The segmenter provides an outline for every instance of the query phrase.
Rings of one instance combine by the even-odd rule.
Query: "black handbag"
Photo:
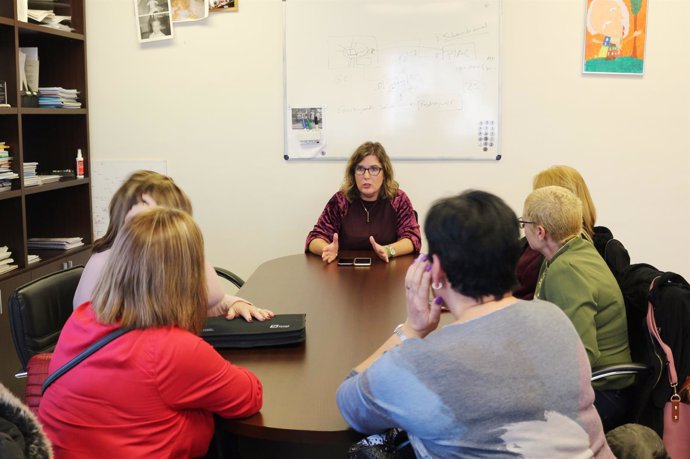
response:
[[[397,428],[392,428],[381,434],[376,434],[365,438],[354,444],[349,448],[347,458],[350,459],[412,459],[417,458],[415,454],[407,434],[404,430]]]

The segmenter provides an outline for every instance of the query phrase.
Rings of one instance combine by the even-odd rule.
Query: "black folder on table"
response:
[[[240,317],[233,320],[228,320],[223,317],[216,317],[208,318],[200,335],[205,340],[215,348],[244,348],[287,345],[304,342],[306,335],[306,314],[279,314],[269,320],[247,322]]]

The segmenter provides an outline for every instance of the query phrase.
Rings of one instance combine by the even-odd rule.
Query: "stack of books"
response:
[[[27,245],[29,249],[51,249],[66,250],[78,247],[84,245],[81,237],[58,237],[56,238],[30,238]]]
[[[11,252],[9,251],[7,246],[2,246],[0,249],[0,275],[10,271],[18,268],[18,265],[12,263],[15,261],[11,258]]]
[[[80,108],[82,103],[78,101],[78,91],[75,89],[66,89],[59,87],[39,87],[39,95],[38,102],[40,108]]]
[[[18,174],[14,173],[11,169],[11,163],[12,157],[9,156],[9,146],[4,143],[6,142],[0,142],[0,192],[7,191],[11,190],[11,180],[18,178]]]
[[[41,180],[36,173],[36,169],[38,165],[38,162],[23,162],[23,168],[24,186],[27,187],[36,186],[41,184]]]

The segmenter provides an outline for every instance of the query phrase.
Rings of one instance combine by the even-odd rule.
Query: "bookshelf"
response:
[[[0,192],[0,247],[7,246],[18,268],[0,275],[0,348],[7,350],[0,357],[0,381],[23,399],[24,381],[13,377],[20,368],[11,338],[8,313],[8,298],[18,286],[49,273],[72,265],[85,264],[90,255],[93,238],[91,202],[85,26],[84,21],[84,0],[62,0],[54,3],[54,14],[71,16],[71,26],[76,30],[69,32],[17,20],[16,0],[3,0],[0,4],[0,81],[6,81],[8,108],[0,108],[0,141],[9,146],[9,155],[13,158],[10,169],[21,177],[12,180],[10,190]],[[40,108],[23,106],[20,92],[19,51],[23,47],[37,47],[39,56],[39,86],[78,89],[82,109]],[[54,170],[75,169],[76,149],[81,149],[84,156],[84,179],[64,178],[58,182],[35,186],[26,186],[22,176],[24,163],[38,162],[38,174],[47,174]],[[28,238],[78,236],[83,238],[84,246],[67,251],[53,250],[34,251],[27,248]],[[41,261],[28,264],[29,253],[40,255]]]

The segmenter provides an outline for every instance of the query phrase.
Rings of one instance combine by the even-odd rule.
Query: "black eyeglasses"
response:
[[[371,176],[378,176],[380,172],[381,172],[383,168],[378,166],[371,166],[367,168],[368,167],[360,166],[356,166],[355,169],[355,173],[358,175],[364,175],[367,171],[369,172]]]
[[[527,221],[520,219],[518,219],[519,227],[522,229],[524,229],[525,225],[528,224],[536,224],[536,222],[531,221]]]

